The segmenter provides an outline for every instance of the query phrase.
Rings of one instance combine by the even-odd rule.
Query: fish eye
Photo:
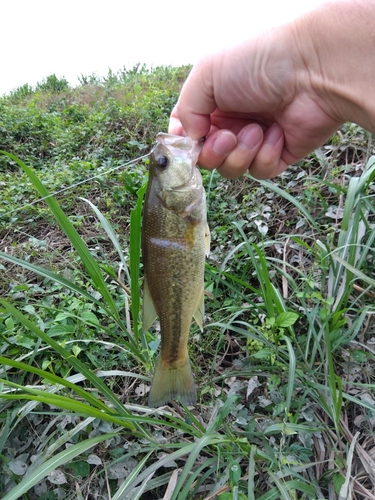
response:
[[[156,161],[159,167],[164,168],[166,168],[169,164],[169,160],[167,156],[162,155],[157,158]]]

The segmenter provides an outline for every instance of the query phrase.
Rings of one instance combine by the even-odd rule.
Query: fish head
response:
[[[203,143],[202,141],[194,141],[190,138],[163,133],[159,133],[156,138],[156,144],[150,155],[149,174],[149,181],[156,196],[167,208],[172,209],[181,210],[184,205],[191,206],[195,199],[201,199],[204,193],[201,175],[196,165]]]

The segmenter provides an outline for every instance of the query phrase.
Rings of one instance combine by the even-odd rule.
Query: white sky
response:
[[[115,72],[125,66],[129,67],[138,62],[150,65],[179,65],[193,63],[200,55],[221,45],[230,44],[255,32],[293,17],[323,0],[105,0],[1,0],[0,46],[1,50],[0,96],[26,83],[33,85],[52,73],[65,78],[73,85],[78,83],[77,76],[95,74],[106,76],[109,68]]]

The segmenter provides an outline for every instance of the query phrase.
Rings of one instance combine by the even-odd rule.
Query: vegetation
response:
[[[3,500],[19,499],[220,499],[374,499],[373,429],[375,424],[374,345],[374,194],[375,159],[370,135],[348,123],[321,149],[273,181],[257,181],[247,176],[232,182],[221,178],[216,172],[202,172],[207,192],[212,248],[206,269],[206,326],[203,334],[192,324],[191,358],[199,392],[199,404],[189,409],[176,402],[154,411],[146,403],[159,341],[158,328],[144,333],[141,318],[142,267],[139,247],[142,200],[147,179],[147,153],[157,132],[166,130],[169,114],[189,68],[157,68],[151,72],[140,66],[101,78],[94,75],[81,78],[81,85],[73,89],[53,74],[35,88],[25,85],[0,100],[0,187],[0,495]]]

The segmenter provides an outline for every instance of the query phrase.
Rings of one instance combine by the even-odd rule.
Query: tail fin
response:
[[[148,407],[158,407],[175,398],[179,397],[182,403],[186,405],[191,405],[196,403],[196,389],[192,374],[189,357],[187,357],[186,363],[183,365],[177,368],[164,367],[160,358],[158,360],[149,395],[148,402]]]

